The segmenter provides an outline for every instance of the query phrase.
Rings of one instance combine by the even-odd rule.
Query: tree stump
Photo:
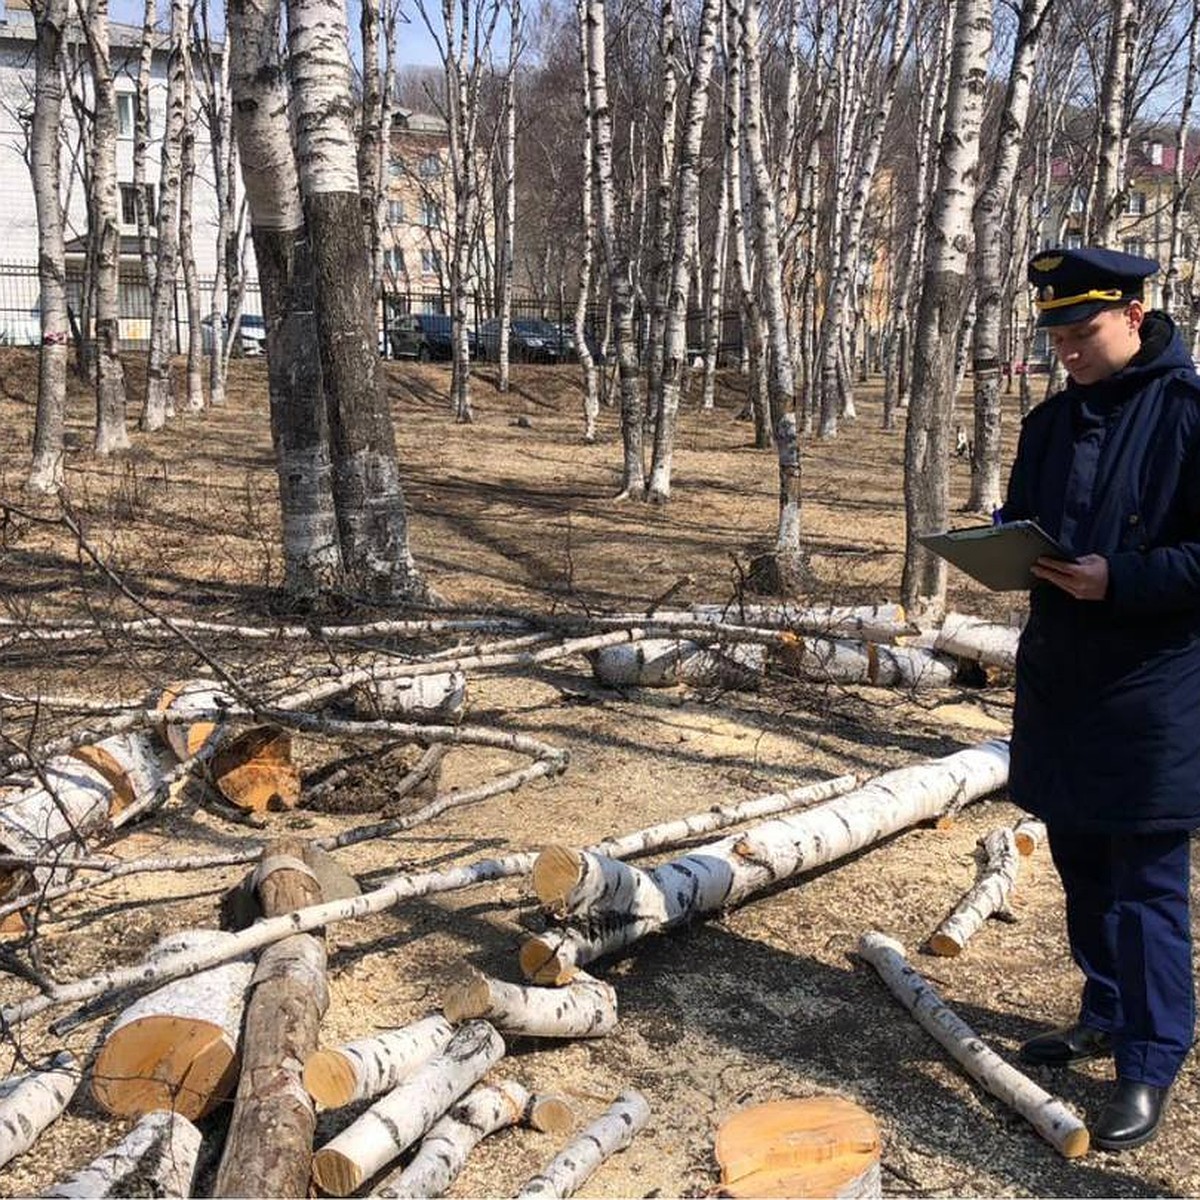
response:
[[[716,1137],[716,1156],[722,1172],[718,1195],[732,1197],[869,1197],[881,1195],[880,1138],[877,1122],[867,1111],[847,1099],[833,1095],[767,1102],[740,1110],[722,1124]]]

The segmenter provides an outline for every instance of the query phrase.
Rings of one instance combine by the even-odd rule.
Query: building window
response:
[[[405,174],[405,168],[402,160],[391,156],[388,161],[388,174],[390,178],[395,179],[403,178]]]
[[[419,176],[424,179],[439,178],[443,170],[443,164],[439,155],[435,153],[427,155],[421,159],[418,169]]]
[[[436,250],[422,250],[421,255],[421,267],[423,275],[440,275],[441,271],[441,264],[440,253]]]
[[[403,199],[391,199],[388,203],[388,219],[391,224],[402,224],[405,220],[405,211]]]
[[[116,95],[116,105],[118,132],[118,138],[130,138],[134,137],[135,117],[135,96],[131,93],[121,92]]]
[[[120,192],[121,220],[122,225],[136,227],[137,223],[136,198],[136,188],[134,184],[119,184]],[[147,183],[144,187],[149,225],[153,228],[156,223],[155,185]]]
[[[1066,234],[1064,243],[1067,248],[1072,249],[1078,249],[1083,247],[1083,232],[1073,231]]]
[[[1156,140],[1149,142],[1145,148],[1150,164],[1157,166],[1161,166],[1163,162],[1163,142]]]
[[[1137,256],[1145,256],[1145,241],[1141,238],[1125,238],[1122,242],[1122,248],[1124,253]]]
[[[426,228],[440,228],[442,223],[442,207],[436,200],[426,198],[422,204],[422,225]]]
[[[402,247],[391,247],[384,251],[384,265],[386,270],[395,276],[403,276],[407,274],[404,253]]]
[[[1075,215],[1083,212],[1085,208],[1086,193],[1084,187],[1076,185],[1071,191],[1068,204],[1068,211]]]
[[[1140,216],[1146,214],[1146,193],[1141,191],[1132,191],[1127,194],[1126,200],[1125,211],[1127,215],[1131,215]]]

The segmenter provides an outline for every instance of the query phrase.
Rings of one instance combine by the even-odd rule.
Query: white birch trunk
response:
[[[914,357],[913,394],[905,436],[906,547],[901,599],[910,612],[937,611],[944,607],[947,579],[946,562],[917,541],[919,535],[945,529],[948,522],[950,438],[956,382],[956,341],[968,300],[967,270],[984,103],[992,32],[992,7],[988,0],[961,0],[955,6],[955,42],[935,208],[928,226],[928,241]]]
[[[894,604],[852,606],[836,605],[804,605],[784,602],[768,604],[735,603],[731,604],[701,603],[684,610],[656,610],[648,619],[645,613],[614,614],[601,620],[603,625],[661,625],[724,624],[735,626],[787,630],[829,637],[852,637],[875,642],[891,642],[918,631],[918,626],[909,621],[902,606]]]
[[[355,689],[355,711],[366,717],[392,716],[416,720],[444,721],[456,719],[464,711],[467,693],[467,676],[462,670],[421,676],[408,679],[383,679]]]
[[[467,978],[447,988],[443,996],[443,1010],[449,1020],[457,1024],[470,1019],[486,1019],[503,1034],[552,1038],[603,1037],[618,1027],[617,994],[610,984],[581,972],[564,988],[533,987],[514,984],[489,977],[471,968]]]
[[[156,274],[157,265],[153,242],[153,215],[150,210],[146,184],[146,168],[151,139],[150,90],[155,45],[159,35],[156,31],[158,0],[144,0],[137,76],[134,95],[134,129],[133,166],[134,203],[139,255],[147,288],[152,296]]]
[[[201,1134],[190,1121],[176,1112],[157,1110],[146,1114],[118,1144],[97,1158],[87,1167],[51,1187],[43,1196],[57,1200],[97,1200],[101,1198],[146,1195],[168,1199],[190,1197],[201,1144]]]
[[[167,67],[166,124],[162,141],[157,222],[157,261],[152,297],[149,358],[147,367],[145,400],[139,426],[143,431],[156,431],[164,425],[173,403],[171,361],[173,345],[172,321],[178,274],[181,170],[181,148],[185,117],[184,51],[188,35],[188,6],[185,0],[171,0],[170,48]]]
[[[723,337],[723,308],[729,240],[729,191],[727,175],[728,157],[723,153],[720,162],[717,209],[707,283],[704,369],[701,408],[707,412],[715,407],[715,380]],[[725,0],[721,0],[718,19],[719,27],[723,34]]]
[[[94,350],[96,366],[97,419],[94,446],[96,454],[105,456],[130,447],[126,416],[126,386],[119,345],[119,207],[117,173],[117,123],[115,90],[110,56],[108,0],[89,0],[85,31],[94,84],[94,109],[90,208],[95,220],[96,273]]]
[[[1021,628],[956,613],[947,613],[939,626],[918,638],[915,644],[926,644],[932,649],[959,659],[1010,671],[1014,669],[1016,653],[1021,633]]]
[[[186,979],[174,981],[134,1002],[122,1012],[106,1035],[92,1069],[92,1094],[99,1104],[114,1115],[140,1115],[156,1109],[171,1109],[196,1120],[227,1098],[236,1083],[238,1045],[247,990],[254,970],[252,963],[240,959]],[[228,942],[233,936],[212,930],[190,930],[167,936],[158,943],[149,957],[164,956]]]
[[[1092,244],[1115,247],[1118,237],[1118,226],[1124,183],[1123,147],[1127,128],[1128,88],[1130,84],[1131,64],[1137,48],[1138,0],[1109,0],[1110,21],[1106,62],[1099,101],[1100,132],[1092,208]]]
[[[991,916],[1007,914],[1019,866],[1020,857],[1013,829],[1004,828],[992,831],[979,841],[977,852],[979,863],[978,877],[973,885],[929,939],[929,948],[936,955],[950,957],[960,954],[968,941]]]
[[[994,741],[936,760],[883,774],[864,787],[810,810],[767,822],[646,871],[596,855],[586,856],[577,890],[555,900],[570,915],[594,914],[586,928],[570,926],[527,941],[520,950],[521,967],[527,978],[539,983],[560,983],[570,979],[577,968],[601,956],[621,950],[650,933],[665,930],[693,918],[738,904],[753,894],[801,872],[835,861],[916,823],[936,817],[950,804],[970,802],[1003,786],[1008,776],[1008,743]]]
[[[1063,1104],[988,1048],[973,1030],[952,1011],[906,959],[900,943],[874,931],[861,937],[857,952],[874,967],[893,994],[930,1036],[946,1049],[971,1077],[1030,1123],[1038,1133],[1068,1159],[1086,1154],[1090,1141],[1086,1127]]]
[[[595,160],[593,152],[594,125],[589,86],[589,53],[587,33],[587,0],[576,0],[576,11],[579,24],[579,49],[581,69],[581,95],[583,110],[582,147],[582,183],[580,191],[581,236],[582,244],[578,275],[578,292],[574,316],[575,343],[583,375],[584,393],[584,442],[595,442],[599,405],[597,370],[586,335],[585,321],[591,288],[595,254],[596,230],[593,202],[595,183]]]
[[[1162,307],[1169,315],[1178,318],[1187,316],[1181,303],[1180,288],[1181,269],[1184,261],[1184,213],[1188,189],[1185,185],[1185,167],[1195,99],[1197,73],[1200,68],[1200,0],[1192,0],[1191,13],[1189,22],[1186,67],[1175,135],[1175,158],[1171,203],[1170,248],[1163,284]]]
[[[488,1022],[472,1021],[460,1027],[440,1053],[375,1104],[368,1111],[315,1153],[313,1160],[313,1177],[321,1189],[341,1197],[357,1189],[426,1133],[453,1102],[466,1093],[505,1053],[504,1040]]]
[[[508,67],[503,80],[502,97],[503,134],[501,144],[500,167],[502,175],[503,220],[498,271],[500,276],[499,331],[499,391],[507,393],[509,386],[509,340],[506,334],[511,327],[514,279],[516,236],[516,104],[515,100],[517,48],[520,42],[515,26],[519,23],[519,0],[512,12],[514,28],[511,34]],[[590,173],[586,173],[585,180],[590,186]],[[586,286],[583,301],[586,305]]]
[[[78,1087],[80,1076],[74,1057],[66,1051],[58,1053],[47,1066],[4,1081],[0,1088],[0,1167],[30,1149],[42,1132],[62,1114]]]
[[[637,643],[606,647],[592,656],[592,670],[597,682],[610,687],[670,687],[685,683],[695,686],[718,686],[750,690],[758,688],[766,670],[766,647],[749,644],[707,647],[687,639],[646,639]]]
[[[64,483],[66,387],[69,332],[65,284],[65,249],[59,148],[65,68],[64,40],[70,8],[67,0],[40,0],[32,5],[35,24],[35,92],[30,139],[30,171],[37,214],[40,333],[37,404],[34,426],[32,460],[26,486],[33,492],[52,493]]]
[[[572,1121],[571,1110],[559,1098],[531,1094],[515,1080],[502,1080],[493,1085],[477,1085],[428,1131],[411,1161],[403,1170],[386,1180],[373,1195],[388,1200],[399,1200],[403,1197],[435,1197],[444,1195],[463,1168],[472,1149],[484,1138],[502,1129],[521,1123],[544,1132],[566,1133]]]
[[[627,1147],[638,1132],[648,1123],[651,1113],[650,1106],[640,1092],[629,1090],[621,1093],[607,1111],[579,1132],[543,1170],[525,1182],[515,1194],[519,1197],[567,1197],[573,1195],[609,1157]]]
[[[334,1108],[357,1101],[370,1099],[392,1090],[424,1064],[441,1052],[455,1031],[442,1014],[433,1014],[410,1025],[351,1042],[338,1048],[319,1050],[304,1063],[303,1085],[315,1101],[327,1108]]]
[[[195,126],[200,116],[194,107],[194,74],[190,44],[190,28],[185,30],[183,49],[183,102],[185,121],[181,139],[181,172],[179,222],[179,250],[187,310],[187,334],[185,380],[185,408],[192,413],[202,411],[205,405],[202,366],[203,359],[200,296],[194,245],[194,193],[193,182],[196,170],[196,147]]]

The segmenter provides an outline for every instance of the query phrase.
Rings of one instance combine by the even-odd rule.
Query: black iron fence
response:
[[[380,306],[378,349],[388,357],[449,357],[449,294],[437,291],[389,291]],[[519,361],[552,362],[575,358],[574,319],[574,302],[521,297],[513,299],[509,347],[511,357]],[[0,263],[0,345],[38,345],[41,338],[38,271],[36,264]],[[122,265],[119,277],[120,348],[140,351],[148,346],[152,309],[152,293],[139,264]],[[466,317],[469,344],[473,357],[494,360],[499,357],[499,325],[492,302],[474,293],[467,298]],[[740,314],[735,309],[720,313],[719,365],[733,365],[743,353]],[[254,328],[254,336],[241,338],[240,346],[252,354],[261,343],[262,300],[256,279],[245,284],[240,312]],[[593,306],[585,314],[585,335],[594,359],[603,359],[611,336],[604,308]],[[176,282],[171,309],[174,350],[184,352],[189,336],[186,295],[182,278]],[[215,281],[199,279],[202,345],[210,353],[213,343],[210,311]],[[687,313],[687,350],[690,359],[701,354],[705,343],[706,315],[698,309]],[[66,283],[68,303],[77,322],[82,309],[83,273],[80,264],[68,264]],[[647,314],[641,305],[635,309],[635,340],[644,348],[648,332]],[[424,323],[414,319],[428,316],[446,316],[440,336],[437,322]],[[428,331],[416,327],[429,323]]]

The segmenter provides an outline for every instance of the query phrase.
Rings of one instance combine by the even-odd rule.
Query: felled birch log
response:
[[[404,1168],[387,1179],[373,1195],[388,1200],[442,1196],[461,1172],[472,1149],[484,1138],[504,1128],[521,1123],[543,1132],[566,1133],[574,1122],[571,1110],[560,1098],[532,1095],[516,1081],[503,1080],[493,1085],[478,1085],[434,1124],[422,1140],[413,1158]]]
[[[636,1134],[650,1119],[650,1107],[644,1097],[634,1089],[622,1092],[608,1110],[578,1133],[543,1170],[523,1184],[516,1195],[520,1197],[567,1197],[573,1195],[604,1161],[629,1145]]]
[[[463,671],[450,671],[442,673],[416,676],[411,678],[385,678],[361,684],[354,691],[355,713],[364,717],[396,716],[413,720],[449,721],[463,712],[466,704],[467,678]]]
[[[961,614],[951,613],[945,616],[940,626],[928,639],[933,650],[965,660],[1010,671],[1015,667],[1016,652],[1021,632],[1019,628]]]
[[[435,1056],[322,1148],[313,1157],[312,1174],[319,1187],[334,1195],[344,1196],[357,1189],[426,1133],[453,1102],[469,1090],[506,1052],[501,1035],[486,1021],[472,1021],[458,1029],[439,1055]]]
[[[202,1137],[193,1124],[177,1112],[158,1110],[145,1114],[118,1144],[97,1158],[87,1167],[51,1187],[43,1196],[65,1200],[92,1200],[143,1195],[164,1198],[190,1198]]]
[[[781,880],[836,860],[921,821],[932,819],[950,802],[980,798],[1005,784],[1008,770],[1008,743],[993,740],[937,760],[888,772],[861,788],[816,807],[765,822],[647,871],[598,855],[556,846],[542,853],[577,859],[576,885],[565,892],[556,882],[543,899],[569,915],[589,914],[585,925],[571,925],[527,940],[520,949],[520,965],[525,976],[535,982],[561,984],[570,979],[580,965],[629,946],[646,935],[731,906]],[[536,890],[541,879],[568,876],[568,871],[541,872],[535,860],[533,879]]]
[[[69,1052],[64,1051],[57,1054],[45,1068],[13,1076],[0,1083],[0,1167],[28,1150],[47,1127],[60,1116],[73,1096],[79,1083],[80,1075],[75,1059]]]
[[[767,659],[765,647],[751,643],[707,646],[687,639],[648,638],[642,641],[605,647],[590,656],[594,678],[605,687],[669,687],[684,683],[696,686],[722,686],[735,689],[752,690],[758,686],[765,672]]]
[[[71,755],[97,770],[112,784],[115,793],[110,806],[110,815],[115,816],[131,805],[151,805],[164,796],[167,789],[167,777],[175,764],[174,755],[165,741],[152,731],[136,731],[113,735],[93,744],[86,744],[73,749]]]
[[[317,1047],[319,1024],[329,1002],[324,944],[310,934],[296,934],[264,950],[255,969],[246,1008],[240,1077],[230,1125],[213,1192],[213,1196],[302,1196],[307,1192],[316,1119],[314,1104],[301,1083],[301,1065]],[[306,845],[299,839],[286,838],[269,843],[254,877],[261,911],[267,918],[283,915],[321,899],[321,886],[305,860]]]
[[[976,1033],[943,1002],[935,990],[907,961],[901,944],[879,932],[869,932],[860,939],[858,953],[874,967],[890,990],[927,1033],[943,1046],[971,1077],[1024,1118],[1046,1140],[1068,1159],[1083,1155],[1089,1147],[1089,1134],[1084,1124],[1060,1102],[986,1046]]]
[[[791,670],[807,678],[829,683],[855,683],[911,689],[947,687],[954,682],[958,664],[950,657],[916,646],[890,646],[871,642],[804,636],[798,636],[781,649],[779,658]]]
[[[392,1090],[445,1047],[454,1032],[452,1025],[442,1014],[433,1014],[407,1026],[386,1031],[374,1037],[356,1040],[340,1047],[317,1050],[304,1062],[303,1083],[310,1096],[324,1107],[331,1108],[374,1097]]]
[[[170,746],[178,759],[183,760],[197,753],[216,729],[216,723],[210,715],[212,710],[233,706],[235,702],[216,680],[194,679],[168,683],[155,699],[154,710],[171,717],[171,721],[163,721],[160,727],[161,735]],[[195,720],[185,720],[192,714],[199,714]]]
[[[978,841],[977,856],[979,869],[975,882],[949,915],[929,938],[929,950],[936,955],[951,957],[959,955],[966,943],[983,925],[990,916],[1007,913],[1020,859],[1012,828],[1002,828],[990,832]]]
[[[562,1038],[605,1036],[616,1028],[618,1021],[616,991],[610,984],[580,972],[563,988],[521,986],[492,978],[472,968],[467,977],[448,988],[443,997],[443,1011],[449,1020],[456,1023],[471,1019],[486,1019],[503,1033],[523,1036]]]
[[[688,625],[694,623],[723,623],[775,629],[784,629],[836,638],[854,638],[877,642],[892,642],[901,636],[915,632],[917,628],[908,619],[902,606],[897,604],[866,606],[805,606],[790,604],[721,604],[705,603],[683,610],[657,610],[650,614],[620,614],[603,618],[602,624],[650,624]]]
[[[113,1114],[138,1116],[156,1109],[172,1109],[195,1121],[229,1096],[237,1077],[237,1050],[247,988],[254,968],[250,961],[232,961],[185,979],[176,980],[139,999],[121,1013],[106,1036],[92,1069],[92,1093],[99,1104]],[[198,952],[235,936],[211,930],[193,930],[171,935],[157,943],[148,958]]]
[[[262,812],[294,808],[300,799],[301,787],[300,771],[293,761],[291,735],[277,726],[259,725],[241,731],[229,738],[212,759],[209,769],[210,778],[221,795],[236,807],[249,811]]]
[[[1029,818],[1021,821],[1014,827],[1014,838],[1017,850],[1021,856],[1028,857],[1040,846],[1046,836],[1046,827],[1040,820]]]

